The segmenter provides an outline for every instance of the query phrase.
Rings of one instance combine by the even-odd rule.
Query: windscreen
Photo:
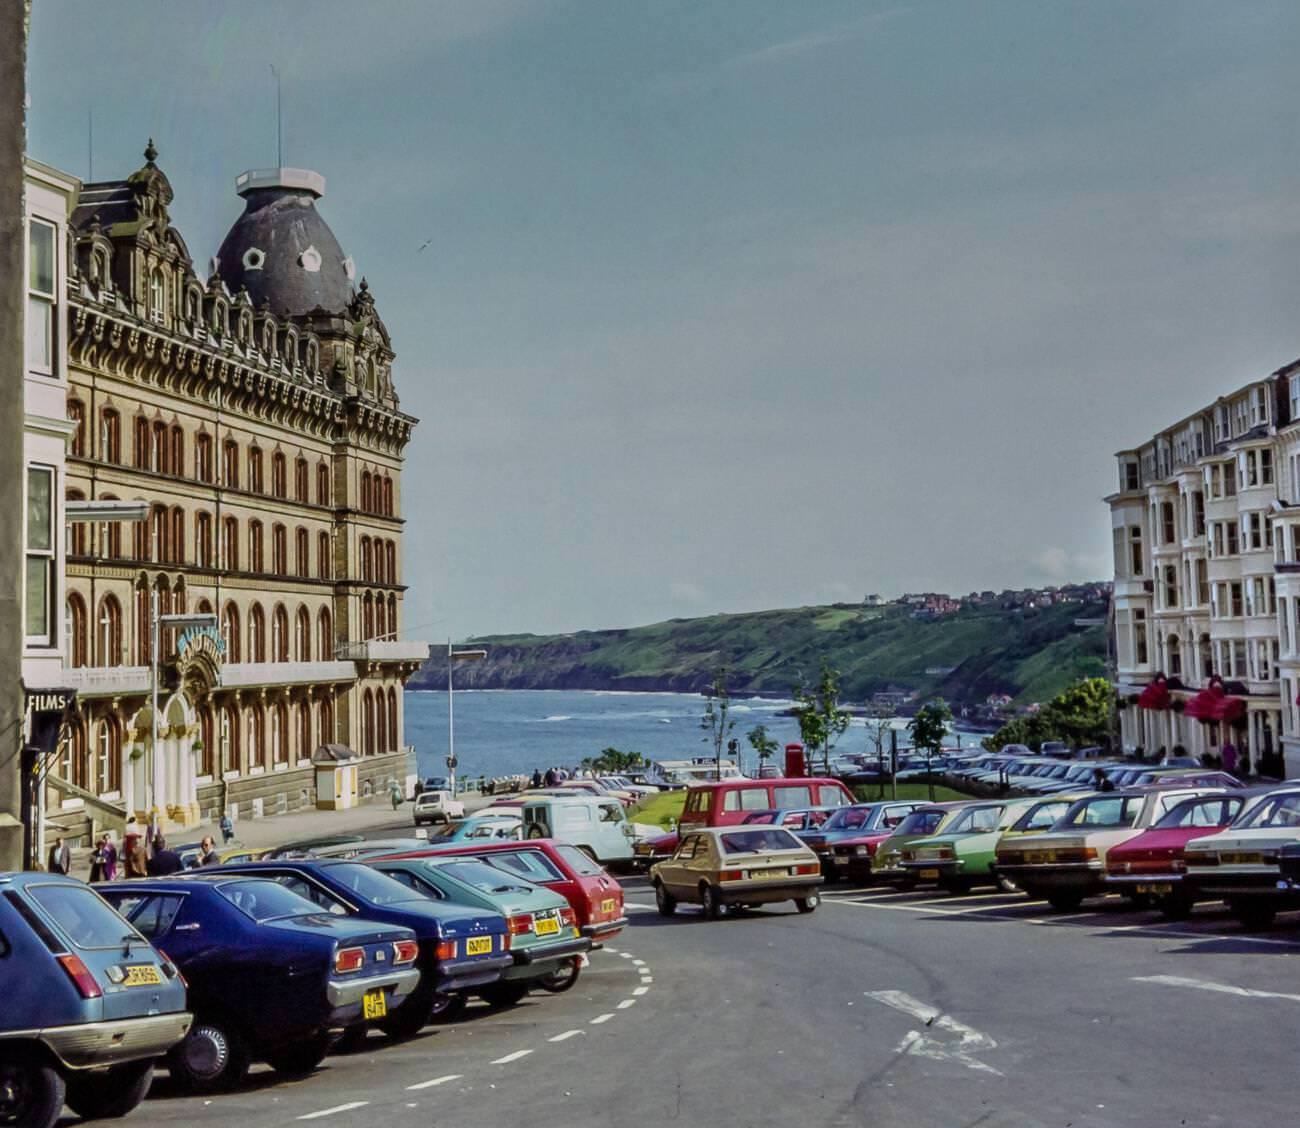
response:
[[[534,890],[535,886],[502,870],[482,862],[469,860],[459,860],[454,862],[441,863],[436,866],[435,872],[445,874],[462,883],[483,892],[497,894],[513,892],[528,892]]]
[[[1079,801],[1062,820],[1062,827],[1081,828],[1116,828],[1132,826],[1142,809],[1143,801],[1142,796],[1103,796]]]
[[[217,886],[218,893],[248,916],[259,922],[287,917],[321,913],[321,908],[305,898],[274,881],[267,879],[250,879],[236,882],[224,883]]]
[[[391,905],[414,900],[410,891],[400,883],[368,866],[356,863],[346,863],[329,867],[328,874],[332,879],[371,903],[378,905]]]
[[[802,844],[787,831],[777,827],[760,830],[740,830],[723,834],[721,838],[724,854],[739,854],[782,850],[799,849]]]
[[[822,829],[829,830],[850,830],[861,829],[869,826],[871,816],[873,812],[873,808],[849,807],[840,810],[831,815]]]

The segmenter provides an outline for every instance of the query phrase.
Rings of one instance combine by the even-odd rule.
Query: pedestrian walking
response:
[[[221,860],[216,851],[214,838],[209,835],[201,839],[198,858],[198,867],[220,865]]]
[[[1225,740],[1221,752],[1222,765],[1224,770],[1230,774],[1236,775],[1238,765],[1238,754],[1236,749],[1231,740]]]
[[[116,851],[112,843],[111,835],[104,833],[99,840],[92,855],[89,882],[96,883],[112,880],[111,872],[115,875],[116,863]]]
[[[148,877],[146,852],[144,844],[142,829],[133,815],[128,819],[124,834],[122,856],[125,878]]]
[[[68,874],[71,864],[71,853],[70,849],[61,836],[57,836],[49,852],[47,860],[47,871],[56,874]]]
[[[179,855],[167,847],[163,834],[157,834],[153,840],[152,852],[146,863],[146,875],[153,877],[165,877],[181,871],[184,865]]]
[[[223,837],[223,844],[228,844],[232,841],[234,836],[233,829],[233,823],[228,813],[222,816],[219,823],[219,828]]]
[[[390,782],[390,799],[393,810],[395,811],[401,806],[404,801],[404,797],[402,789],[399,783],[395,779]]]

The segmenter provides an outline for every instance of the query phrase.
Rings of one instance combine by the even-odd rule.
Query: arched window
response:
[[[374,700],[371,690],[367,689],[363,694],[363,754],[372,757],[375,753],[375,713]]]
[[[166,425],[162,421],[157,421],[151,426],[149,450],[149,469],[156,473],[167,473],[169,469],[167,461],[168,448],[167,431]]]
[[[396,640],[398,634],[397,605],[397,599],[396,595],[390,593],[387,599],[388,606],[387,623],[387,629],[391,639]]]
[[[360,499],[360,508],[364,511],[370,511],[372,507],[372,478],[369,471],[364,471],[361,478]]]
[[[239,543],[238,520],[232,516],[223,518],[222,556],[222,565],[226,570],[235,571],[239,570]]]
[[[1180,638],[1176,635],[1171,635],[1167,641],[1167,651],[1168,659],[1166,667],[1170,676],[1182,676],[1182,664],[1180,644]]]
[[[328,608],[322,608],[319,612],[317,618],[317,651],[321,661],[329,661],[334,659],[334,642],[332,626],[332,617]]]
[[[70,523],[70,534],[67,547],[68,555],[83,556],[87,554],[89,535],[89,530],[86,523],[78,521]],[[84,500],[84,494],[81,490],[67,490],[66,497],[68,502]]]
[[[394,516],[394,507],[393,484],[391,477],[385,476],[383,483],[383,511],[385,515]]]
[[[259,493],[264,492],[263,468],[263,458],[261,450],[256,447],[251,447],[248,453],[248,460],[249,474],[248,487],[251,491]]]
[[[165,285],[161,269],[156,268],[150,273],[149,290],[149,306],[150,314],[153,320],[161,322],[164,316],[165,300]]]
[[[196,775],[200,778],[211,778],[214,773],[215,737],[216,737],[213,709],[211,703],[204,703],[198,711],[199,729],[198,739],[203,747],[196,749]]]
[[[283,453],[278,451],[273,454],[272,461],[272,494],[279,499],[287,497],[286,482],[286,461]]]
[[[360,577],[363,582],[371,582],[373,577],[373,570],[370,537],[363,536],[360,541]]]
[[[63,744],[59,775],[65,780],[83,789],[89,789],[90,760],[84,725],[79,718],[75,718],[69,723],[67,737]]]
[[[224,659],[226,663],[239,663],[241,659],[241,649],[240,618],[237,606],[232,602],[228,602],[222,614],[221,627],[222,638],[225,650]]]
[[[151,432],[148,421],[142,416],[137,416],[134,421],[133,429],[134,437],[134,454],[135,468],[143,470],[150,470],[151,462],[150,456]]]
[[[309,503],[309,470],[307,460],[300,455],[295,461],[295,497],[298,502]]]
[[[204,510],[195,514],[195,553],[197,565],[202,568],[211,568],[213,564],[213,530],[212,515]]]
[[[327,532],[322,531],[318,535],[317,561],[318,565],[318,577],[322,579],[331,579],[330,538]]]
[[[173,507],[170,512],[170,526],[168,532],[168,551],[167,560],[172,563],[181,564],[186,563],[185,540],[185,517],[183,509],[179,507]]]
[[[67,414],[69,421],[75,424],[71,444],[71,454],[76,457],[84,457],[86,453],[86,432],[85,405],[78,399],[70,399],[67,406]]]
[[[103,461],[115,464],[121,464],[120,421],[120,417],[117,411],[111,408],[106,408],[101,412],[100,423],[99,448],[99,457]]]
[[[319,744],[329,744],[335,742],[335,735],[334,704],[331,697],[326,696],[321,699],[319,710]]]
[[[398,728],[397,696],[395,689],[390,687],[388,691],[388,718],[389,734],[388,745],[391,752],[399,749],[398,738]]]
[[[67,598],[68,626],[68,635],[66,643],[68,665],[73,668],[88,666],[88,617],[85,603],[80,594],[73,591]]]
[[[385,571],[386,583],[393,585],[397,584],[396,548],[396,543],[392,540],[388,540],[385,546]]]
[[[374,609],[372,596],[370,592],[366,592],[363,598],[362,606],[363,614],[363,639],[368,640],[374,637]]]
[[[224,484],[230,488],[238,488],[240,483],[239,468],[239,450],[238,443],[232,439],[227,439],[223,445],[223,474]]]
[[[249,571],[260,573],[264,571],[264,547],[263,524],[257,520],[250,520],[249,525]]]
[[[212,484],[214,467],[213,462],[213,444],[212,437],[205,432],[196,436],[195,445],[195,477],[200,481]]]
[[[253,663],[261,663],[266,661],[266,632],[265,615],[260,604],[254,603],[249,611],[249,661]]]
[[[309,558],[309,536],[306,529],[300,527],[295,532],[295,567],[296,575],[307,579],[310,575]]]
[[[182,427],[178,424],[173,424],[169,432],[169,473],[178,476],[183,476],[185,467],[184,452],[184,433]]]
[[[220,742],[221,762],[225,772],[237,772],[241,771],[239,717],[235,706],[231,704],[222,708],[220,716]]]
[[[136,588],[135,597],[136,608],[135,621],[135,666],[149,666],[151,661],[151,601],[149,589],[142,583]]]
[[[278,524],[273,527],[272,568],[273,573],[279,576],[287,575],[287,530],[285,526]]]
[[[308,760],[313,752],[311,741],[312,734],[311,707],[309,700],[300,700],[296,707],[296,732],[295,736],[296,748],[295,752],[297,760]]]
[[[387,751],[386,742],[387,729],[386,712],[386,702],[384,693],[382,689],[376,691],[375,696],[375,751],[382,754]]]
[[[118,522],[111,522],[105,521],[98,524],[97,549],[100,555],[106,558],[114,559],[122,557],[122,524]],[[114,494],[103,494],[103,500],[118,500]]]
[[[114,667],[122,664],[122,613],[120,605],[115,596],[108,594],[101,600],[96,621],[95,665],[99,667]]]
[[[120,793],[121,787],[122,752],[122,731],[115,717],[107,715],[97,724],[96,739],[96,783],[101,795],[111,795]]]
[[[316,501],[318,505],[325,506],[330,505],[330,484],[328,467],[324,462],[318,463],[316,471],[317,483],[317,496]]]
[[[297,612],[295,622],[295,648],[294,659],[299,662],[311,662],[311,626],[309,613],[305,606],[300,606]]]
[[[272,633],[272,661],[279,662],[289,662],[289,629],[287,612],[283,605],[277,605],[273,612]]]
[[[270,739],[272,763],[273,767],[288,765],[288,722],[286,706],[281,702],[270,707]]]
[[[266,762],[265,733],[265,720],[263,708],[260,704],[252,704],[247,714],[248,750],[248,761],[250,769],[265,768]]]
[[[374,607],[374,615],[373,634],[367,636],[380,640],[384,639],[386,635],[385,621],[386,617],[385,610],[385,604],[382,596],[376,596]]]

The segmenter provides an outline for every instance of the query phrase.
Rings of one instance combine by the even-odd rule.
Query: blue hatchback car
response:
[[[40,873],[0,873],[0,1090],[0,1123],[46,1128],[56,1123],[65,1102],[84,1119],[124,1116],[144,1098],[151,1084],[154,1060],[180,1042],[191,1025],[184,984],[173,964],[157,952],[90,887],[70,877]]]
[[[331,914],[403,925],[414,930],[420,945],[421,986],[404,1006],[378,1021],[380,1028],[393,1037],[409,1037],[433,1020],[448,1021],[464,1010],[467,994],[497,983],[505,970],[513,966],[506,919],[500,914],[481,908],[435,902],[390,877],[354,860],[299,859],[242,863],[237,872],[274,879]]]
[[[193,1091],[209,1091],[239,1083],[254,1059],[267,1061],[276,1071],[290,1076],[311,1073],[344,1029],[398,1006],[419,985],[418,946],[410,929],[374,921],[339,919],[275,882],[249,875],[241,867],[224,872],[209,869],[191,875],[124,882],[105,889],[104,896],[176,963],[188,982],[195,1020],[187,1036],[166,1058],[172,1077]]]

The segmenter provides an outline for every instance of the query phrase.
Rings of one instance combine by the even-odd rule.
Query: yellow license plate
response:
[[[617,904],[616,899],[606,899],[602,901],[601,910],[603,914],[612,914],[617,911]]]
[[[1236,864],[1240,865],[1261,864],[1263,860],[1261,854],[1246,852],[1223,852],[1220,856],[1221,864]]]
[[[939,870],[934,868],[928,868],[919,870],[919,878],[923,880],[935,880],[939,878]]]
[[[386,1000],[383,990],[365,993],[363,997],[363,1017],[367,1020],[386,1018],[387,1012]]]
[[[1162,894],[1168,894],[1172,892],[1172,883],[1157,883],[1147,884],[1143,883],[1136,886],[1137,893]]]
[[[124,981],[124,986],[129,987],[152,985],[158,985],[162,983],[162,979],[158,969],[151,965],[132,965],[125,969],[126,975]]]
[[[766,870],[751,871],[750,875],[750,879],[769,880],[783,878],[787,876],[787,870],[783,869],[768,869]]]
[[[493,941],[491,937],[479,937],[466,939],[466,955],[471,956],[490,954],[493,949]]]
[[[560,925],[558,921],[552,918],[544,918],[536,921],[535,926],[535,931],[538,936],[558,935],[560,931]]]

